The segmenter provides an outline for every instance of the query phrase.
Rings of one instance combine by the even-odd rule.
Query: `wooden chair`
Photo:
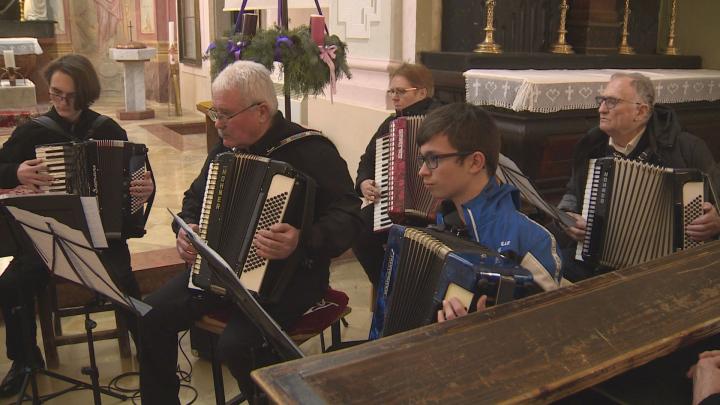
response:
[[[91,302],[96,297],[84,287],[56,277],[52,277],[45,291],[38,296],[38,312],[46,362],[48,368],[57,368],[59,364],[58,351],[58,346],[88,342],[85,333],[65,334],[62,329],[61,321],[63,317],[85,314],[85,305]],[[174,247],[132,254],[131,259],[134,275],[138,282],[142,295],[149,294],[161,286],[169,279],[186,269],[185,263],[181,260]],[[91,307],[90,312],[95,313],[109,311],[115,311],[116,328],[93,332],[93,340],[118,339],[119,350],[122,358],[128,358],[131,354],[128,331],[123,319],[109,302]]]
[[[327,351],[323,334],[327,328],[331,328],[331,347],[337,345],[341,342],[340,329],[340,323],[347,327],[348,323],[344,318],[353,311],[348,305],[349,297],[343,292],[328,288],[324,298],[304,314],[298,322],[290,330],[288,334],[298,346],[319,334],[322,353]],[[211,364],[216,401],[216,405],[234,405],[242,402],[246,399],[242,393],[226,403],[225,399],[221,360],[218,358],[215,345],[218,337],[223,331],[227,324],[227,314],[208,314],[195,323],[195,326],[204,331],[211,333],[214,338],[210,340]]]
[[[52,276],[44,291],[38,295],[38,312],[45,356],[47,367],[53,369],[59,367],[58,346],[88,342],[86,332],[69,334],[63,332],[61,321],[62,317],[82,315],[87,311],[93,313],[111,311],[115,313],[116,327],[108,330],[93,331],[93,341],[112,339],[118,339],[119,350],[122,358],[129,358],[131,354],[127,325],[111,303],[105,302],[89,306],[95,299],[95,295],[86,288],[68,281]]]

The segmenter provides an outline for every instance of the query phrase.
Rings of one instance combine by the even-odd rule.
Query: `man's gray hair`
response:
[[[619,72],[612,75],[610,80],[625,78],[630,79],[632,86],[643,103],[647,104],[651,110],[654,105],[655,97],[655,89],[650,79],[645,75],[638,73],[627,73]]]
[[[278,105],[274,84],[270,78],[270,72],[262,65],[258,63],[250,61],[236,61],[221,71],[212,83],[211,89],[213,93],[231,90],[239,90],[241,97],[250,104],[254,103],[265,102],[270,108],[270,113],[273,114],[277,111]]]

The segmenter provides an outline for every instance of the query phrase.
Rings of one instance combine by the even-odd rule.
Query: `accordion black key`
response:
[[[456,296],[470,311],[474,308],[479,296],[488,295],[487,306],[506,302],[523,296],[534,283],[530,271],[503,257],[500,265],[496,264],[499,254],[477,243],[456,237],[452,234],[427,228],[423,229],[393,225],[390,230],[384,265],[382,270],[376,305],[370,332],[370,339],[376,339],[430,324],[435,320],[443,300]]]
[[[425,116],[398,117],[390,123],[390,134],[376,139],[376,155],[375,180],[380,191],[380,200],[374,204],[374,231],[379,232],[388,229],[393,223],[402,224],[407,222],[429,224],[435,222],[435,213],[438,203],[424,186],[421,178],[418,173],[420,168],[417,158],[419,150],[416,140],[417,132]]]
[[[198,233],[235,271],[246,288],[257,293],[264,302],[273,302],[278,300],[298,265],[298,251],[284,260],[268,260],[259,256],[252,242],[257,232],[280,223],[287,223],[301,230],[312,222],[315,193],[314,181],[288,164],[255,155],[227,152],[216,156],[209,168]],[[192,282],[196,287],[223,295],[226,291],[217,281],[205,261],[199,255],[192,269]]]
[[[50,175],[55,178],[51,185],[41,187],[41,192],[48,193],[58,192],[83,196],[92,196],[97,198],[102,223],[107,239],[142,237],[145,233],[145,225],[151,205],[146,209],[139,198],[131,196],[129,190],[131,181],[142,179],[148,169],[147,150],[145,145],[125,141],[111,140],[90,140],[82,142],[41,145],[35,147],[36,157],[43,159]]]
[[[638,264],[667,255],[678,250],[686,249],[700,244],[685,235],[685,226],[702,214],[702,204],[710,195],[709,182],[704,174],[694,169],[668,169],[641,162],[618,158],[609,157],[590,160],[582,210],[582,215],[587,221],[585,240],[577,246],[576,259],[613,268],[622,268]]]

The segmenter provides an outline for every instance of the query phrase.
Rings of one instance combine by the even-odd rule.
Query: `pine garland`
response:
[[[273,61],[281,61],[284,77],[284,84],[292,95],[317,95],[322,93],[330,80],[329,66],[320,59],[320,51],[317,45],[312,41],[309,28],[305,26],[301,26],[292,30],[286,31],[276,27],[258,32],[252,39],[250,43],[242,52],[241,59],[256,61],[272,71],[274,68]],[[337,35],[325,35],[325,46],[336,46],[334,63],[336,78],[352,77],[347,63],[347,45],[340,40]],[[220,70],[234,61],[234,54],[229,51],[228,40],[218,40],[214,42],[216,47],[208,52],[211,60],[211,73],[214,78]],[[244,38],[236,34],[229,39],[231,46]],[[286,37],[292,45],[279,41],[281,37]]]

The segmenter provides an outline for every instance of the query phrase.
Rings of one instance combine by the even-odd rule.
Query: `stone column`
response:
[[[125,110],[118,110],[118,118],[122,120],[138,120],[152,118],[155,116],[154,110],[147,108],[146,104],[145,89],[145,81],[144,64],[154,57],[157,51],[156,48],[126,49],[110,48],[110,58],[124,64],[124,76]]]

